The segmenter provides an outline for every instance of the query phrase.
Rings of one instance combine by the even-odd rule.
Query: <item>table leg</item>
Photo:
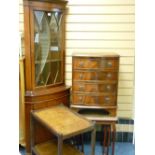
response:
[[[104,135],[103,140],[103,155],[107,155],[107,129],[106,125],[103,125],[103,137]]]
[[[110,139],[111,127],[109,124],[107,127],[107,155],[109,154],[109,149],[110,143]]]
[[[111,124],[107,125],[103,125],[103,136],[104,134],[103,141],[103,155],[109,155],[109,148],[111,140],[110,141],[111,137]]]
[[[62,136],[59,136],[58,139],[58,155],[63,155],[63,141]]]
[[[112,130],[112,155],[114,155],[115,149],[115,143],[116,129],[116,124],[114,122],[112,125],[113,130],[112,128],[113,132]]]
[[[80,134],[80,139],[81,147],[81,151],[84,152],[84,145],[83,134]]]
[[[96,129],[94,128],[91,133],[91,155],[95,155],[95,148],[96,134]]]

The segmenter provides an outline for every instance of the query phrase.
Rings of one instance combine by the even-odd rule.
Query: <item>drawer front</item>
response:
[[[117,58],[101,58],[100,64],[100,68],[107,70],[117,70],[119,65],[119,62]]]
[[[73,64],[73,68],[78,69],[83,69],[81,68],[85,69],[83,68],[88,69],[95,69],[99,68],[100,64],[99,58],[83,58],[77,57],[79,58],[74,58]]]
[[[82,92],[93,92],[108,93],[115,93],[117,90],[117,84],[109,84],[111,83],[107,84],[109,83],[104,84],[90,83],[74,82],[73,85],[73,91]]]
[[[74,93],[72,96],[72,103],[78,105],[89,105],[96,106],[94,105],[98,106],[96,105],[101,106],[99,105],[103,106],[107,106],[105,105],[110,106],[110,105],[112,106],[116,104],[116,96],[114,95],[108,95],[102,96],[92,95],[82,94],[78,94]]]
[[[110,70],[114,70],[118,69],[118,67],[119,63],[118,58],[103,58],[89,57],[85,58],[84,56],[84,58],[76,57],[75,59],[74,57],[73,64],[73,68],[76,69],[97,69]]]
[[[74,70],[73,73],[73,80],[117,80],[118,78],[118,73],[116,72],[105,72],[99,71],[101,72],[90,71],[86,71]]]

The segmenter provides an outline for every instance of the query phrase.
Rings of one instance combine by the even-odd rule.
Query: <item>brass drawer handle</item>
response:
[[[79,67],[83,67],[84,65],[84,61],[82,61],[79,63]]]
[[[79,90],[84,90],[84,85],[79,85]]]
[[[105,102],[109,102],[110,101],[110,97],[105,97]]]
[[[79,101],[82,101],[83,97],[81,96],[78,97]]]
[[[108,78],[111,78],[112,76],[111,72],[110,74],[109,72],[107,75]]]
[[[106,88],[107,90],[111,90],[111,85],[107,85]]]
[[[110,61],[108,61],[107,64],[108,67],[112,67],[112,62]]]
[[[83,76],[82,72],[79,76],[80,79],[83,79],[84,74]]]

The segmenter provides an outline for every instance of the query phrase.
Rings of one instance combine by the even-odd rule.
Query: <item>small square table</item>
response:
[[[39,155],[84,155],[83,153],[76,149],[71,145],[67,144],[63,144],[63,140],[70,138],[77,135],[82,134],[86,132],[91,131],[91,155],[94,155],[95,149],[95,137],[96,133],[95,128],[95,123],[91,121],[88,120],[79,114],[66,107],[62,105],[58,105],[60,106],[54,106],[49,108],[38,110],[32,111],[31,114],[31,146],[32,154]],[[55,141],[48,141],[44,143],[39,144],[35,144],[34,135],[34,127],[35,121],[39,122],[53,134],[58,138],[57,142]]]
[[[83,116],[89,120],[94,121],[101,126],[103,130],[102,130],[104,135],[103,140],[103,155],[106,154],[104,155],[109,155],[109,150],[110,140],[112,143],[112,153],[110,154],[114,155],[115,153],[115,142],[116,128],[116,124],[118,120],[119,119],[115,116],[109,116],[103,115],[99,113],[97,113],[94,109],[94,112],[92,113],[87,112],[89,113],[86,112],[86,111],[79,113]],[[112,131],[112,140],[110,134]]]

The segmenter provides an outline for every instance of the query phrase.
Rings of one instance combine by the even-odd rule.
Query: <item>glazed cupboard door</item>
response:
[[[39,87],[52,86],[58,84],[64,83],[63,74],[64,73],[63,66],[64,61],[63,56],[63,33],[62,31],[63,27],[63,10],[56,8],[44,9],[46,8],[37,8],[33,7],[31,11],[30,19],[32,24],[31,25],[31,34],[32,64],[32,75],[33,87],[37,88]]]

